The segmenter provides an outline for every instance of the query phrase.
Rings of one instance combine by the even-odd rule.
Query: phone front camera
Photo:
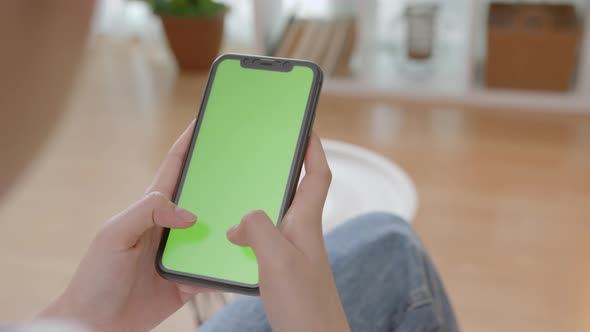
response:
[[[292,70],[293,66],[293,64],[289,62],[284,62],[282,66],[284,71],[288,71],[287,72]]]

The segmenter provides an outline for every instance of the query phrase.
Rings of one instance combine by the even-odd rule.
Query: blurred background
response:
[[[210,64],[219,53],[234,52],[301,58],[317,62],[327,75],[317,112],[315,130],[324,138],[352,144],[371,150],[406,172],[419,200],[410,218],[440,270],[464,331],[590,331],[590,44],[590,1],[384,0],[242,0],[208,1],[56,0],[49,2],[8,0],[0,13],[0,190],[0,295],[0,320],[28,320],[64,287],[97,228],[108,218],[141,196],[170,145],[196,115]],[[195,311],[187,306],[161,325],[157,331],[194,330]]]

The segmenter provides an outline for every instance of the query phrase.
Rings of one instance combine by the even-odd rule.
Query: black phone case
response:
[[[292,202],[297,186],[307,145],[315,117],[315,112],[323,80],[323,74],[319,66],[312,62],[302,60],[238,54],[223,54],[216,59],[212,65],[192,136],[188,152],[185,159],[181,175],[177,184],[173,201],[178,204],[178,198],[186,177],[187,163],[191,158],[194,147],[205,111],[211,89],[219,63],[227,59],[238,59],[243,67],[261,70],[288,71],[294,66],[306,66],[313,70],[314,77],[306,108],[305,113],[288,179],[278,220],[277,227],[281,221]],[[259,286],[251,287],[235,282],[208,277],[189,274],[177,271],[167,270],[162,264],[162,257],[170,229],[164,227],[157,253],[156,260],[156,270],[160,275],[168,280],[231,292],[249,295],[259,295]]]

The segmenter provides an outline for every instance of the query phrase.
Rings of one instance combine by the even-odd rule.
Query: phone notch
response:
[[[293,65],[291,62],[278,59],[256,58],[243,58],[240,63],[241,67],[261,70],[265,70],[283,72],[289,72],[293,69]]]

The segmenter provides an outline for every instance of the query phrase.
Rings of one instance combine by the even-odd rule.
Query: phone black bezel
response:
[[[201,105],[199,109],[188,152],[183,163],[183,169],[175,190],[173,201],[177,204],[179,195],[184,183],[188,166],[192,156],[194,145],[196,141],[204,114],[218,65],[224,60],[232,59],[241,61],[245,59],[253,60],[288,62],[294,66],[304,66],[310,68],[313,73],[313,79],[299,136],[285,191],[277,224],[277,228],[292,202],[298,182],[308,141],[315,116],[315,112],[323,81],[323,74],[319,66],[312,62],[303,60],[271,57],[231,53],[219,56],[213,63],[209,73],[209,77],[204,91]],[[251,295],[259,295],[259,290],[258,284],[252,286],[241,283],[166,269],[162,263],[162,257],[170,229],[164,227],[156,257],[156,270],[163,277],[173,281],[226,291]],[[265,68],[261,66],[249,67],[255,70],[277,70],[270,68]]]

